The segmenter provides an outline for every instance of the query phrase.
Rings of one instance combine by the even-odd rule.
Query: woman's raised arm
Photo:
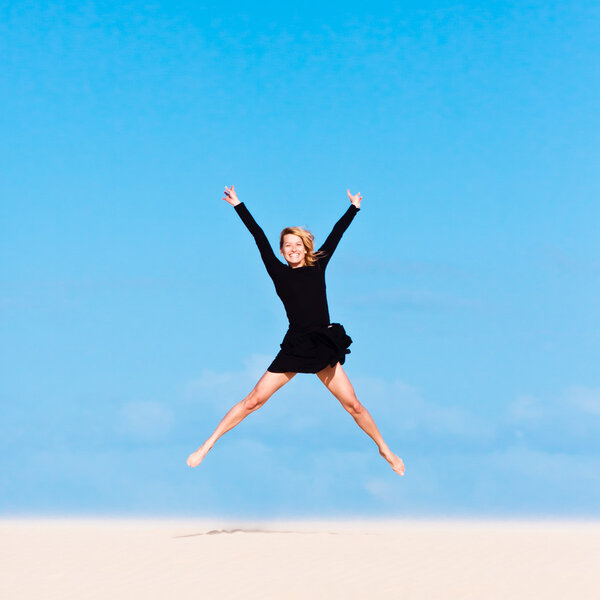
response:
[[[351,203],[344,215],[337,221],[329,235],[318,251],[319,258],[319,262],[323,268],[326,266],[335,250],[343,234],[350,224],[359,210],[362,197],[359,193],[352,195],[348,189],[347,193],[350,199]]]
[[[239,201],[233,185],[230,188],[225,187],[225,196],[223,199],[233,206],[244,224],[253,236],[268,273],[272,277],[278,268],[284,266],[276,257],[268,240],[262,229],[256,222],[243,202]]]

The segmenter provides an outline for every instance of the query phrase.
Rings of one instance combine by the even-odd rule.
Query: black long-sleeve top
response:
[[[262,229],[256,222],[243,202],[234,206],[237,213],[254,238],[267,271],[273,282],[277,294],[283,302],[289,322],[289,329],[299,333],[330,324],[330,320],[326,294],[325,269],[343,234],[359,210],[352,203],[334,226],[331,232],[317,252],[321,253],[314,265],[294,268],[282,263],[276,256]]]

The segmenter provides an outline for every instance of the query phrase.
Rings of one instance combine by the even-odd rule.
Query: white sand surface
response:
[[[464,600],[523,599],[598,600],[600,596],[600,522],[434,521],[351,522],[315,521],[252,523],[181,520],[60,519],[4,519],[0,521],[0,597],[8,599],[79,600],[226,599],[351,599]]]

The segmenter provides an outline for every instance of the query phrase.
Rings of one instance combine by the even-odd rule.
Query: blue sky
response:
[[[335,4],[158,2],[16,2],[0,7],[1,240],[0,511],[5,514],[103,513],[217,516],[596,515],[600,504],[600,251],[598,247],[599,138],[598,5],[592,2],[346,2],[343,9]],[[363,208],[343,238],[327,272],[331,320],[343,323],[354,342],[345,367],[359,398],[372,413],[387,442],[407,463],[406,477],[396,477],[373,445],[314,376],[299,375],[239,427],[222,438],[199,469],[187,468],[185,457],[208,436],[226,410],[249,392],[278,349],[288,323],[252,240],[232,208],[221,200],[223,187],[233,184],[274,245],[284,225],[306,225],[321,242],[347,206],[346,188],[363,193]]]

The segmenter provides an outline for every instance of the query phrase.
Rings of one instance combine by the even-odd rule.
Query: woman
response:
[[[340,323],[330,323],[325,286],[325,269],[344,232],[360,208],[362,196],[348,194],[351,204],[318,251],[314,252],[312,233],[299,227],[287,227],[280,234],[280,252],[288,265],[283,264],[275,255],[263,231],[255,221],[244,204],[240,202],[233,186],[225,188],[225,201],[232,205],[254,238],[265,266],[285,307],[290,325],[281,345],[281,350],[251,392],[241,401],[231,408],[208,439],[186,459],[190,467],[198,466],[219,438],[264,404],[274,393],[294,377],[296,373],[315,373],[359,425],[375,442],[381,455],[400,476],[404,474],[403,460],[390,451],[367,409],[358,401],[353,388],[342,366],[352,341]]]

